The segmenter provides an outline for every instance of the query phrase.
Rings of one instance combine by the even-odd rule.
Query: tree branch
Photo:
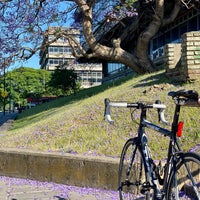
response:
[[[170,16],[169,17],[164,19],[162,25],[163,26],[164,26],[174,21],[178,14],[181,8],[181,6],[180,8],[181,4],[180,0],[176,0],[175,3],[175,5],[172,11]]]

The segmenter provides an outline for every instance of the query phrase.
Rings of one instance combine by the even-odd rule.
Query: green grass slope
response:
[[[134,121],[131,120],[131,110],[124,108],[112,108],[112,118],[116,121],[114,125],[108,124],[104,119],[104,98],[109,98],[112,100],[137,102],[139,100],[153,102],[158,99],[167,105],[165,113],[168,121],[172,121],[174,106],[173,100],[166,94],[170,91],[175,91],[181,89],[196,89],[200,94],[199,85],[199,81],[181,85],[170,80],[165,77],[164,70],[156,73],[139,76],[132,76],[116,82],[98,87],[81,91],[75,95],[61,98],[51,102],[43,104],[19,114],[17,119],[14,123],[12,129],[7,132],[1,137],[0,144],[2,148],[6,147],[21,148],[36,150],[64,152],[86,154],[96,155],[119,156],[121,152],[123,145],[128,138],[136,136],[138,118],[139,112],[137,109],[133,114]],[[184,130],[184,135],[181,139],[181,143],[184,150],[190,149],[196,146],[200,143],[200,134],[199,130],[200,114],[200,108],[183,108],[181,111],[181,120],[185,121]],[[168,138],[162,136],[158,133],[147,130],[149,141],[153,154],[158,158],[162,157],[166,153]],[[151,109],[148,113],[147,119],[154,122],[158,123],[157,112]]]

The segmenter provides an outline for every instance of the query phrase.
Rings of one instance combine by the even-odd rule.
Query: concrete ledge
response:
[[[88,187],[108,189],[117,189],[117,183],[119,159],[109,158],[105,157],[91,156],[86,156],[63,153],[33,152],[33,151],[14,149],[0,149],[0,175],[8,176],[12,177],[25,178],[42,181],[47,181],[64,184],[71,185]]]

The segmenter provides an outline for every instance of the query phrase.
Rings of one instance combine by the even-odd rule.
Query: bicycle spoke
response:
[[[169,182],[170,188],[169,186],[168,196],[169,200],[178,199],[183,200],[187,199],[196,200],[200,200],[200,157],[196,155],[194,156],[190,153],[189,153],[184,156],[183,161],[177,167],[176,177],[172,174]]]
[[[125,145],[124,149],[123,150],[120,162],[119,179],[119,186],[120,200],[124,200],[143,199],[149,199],[150,195],[149,194],[150,186],[146,181],[145,177],[144,164],[139,150],[134,142],[134,140],[129,140]]]

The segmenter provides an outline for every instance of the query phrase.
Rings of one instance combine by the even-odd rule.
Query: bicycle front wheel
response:
[[[149,182],[145,173],[143,160],[142,157],[141,153],[137,144],[137,138],[131,138],[126,142],[122,151],[119,167],[119,177],[118,175],[119,181],[119,194],[120,200],[126,200],[147,199],[145,200],[150,199],[150,190],[146,189],[148,188],[148,184]]]
[[[167,194],[167,199],[170,200],[178,200],[176,199],[183,200],[190,200],[188,199],[195,200],[200,200],[200,156],[197,154],[190,152],[189,153],[185,153],[181,155],[180,156],[180,160],[177,164],[176,169],[176,171],[172,169],[172,171],[170,174],[168,185]]]

